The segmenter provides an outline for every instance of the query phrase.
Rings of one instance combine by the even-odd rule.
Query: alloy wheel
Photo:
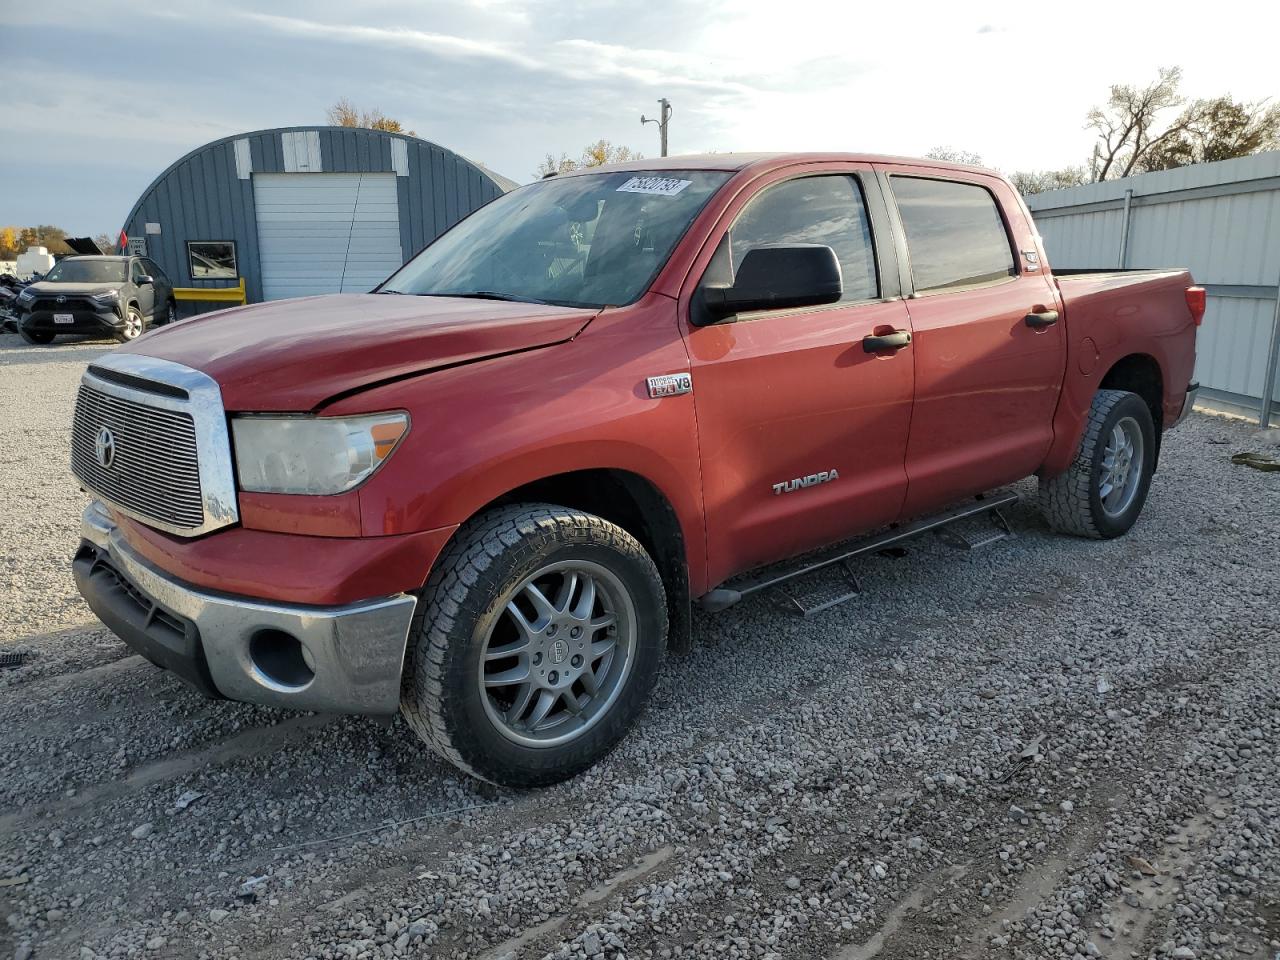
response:
[[[1133,503],[1141,484],[1144,467],[1144,441],[1141,427],[1133,417],[1123,417],[1113,426],[1104,449],[1099,475],[1099,497],[1104,512],[1111,517],[1117,517],[1123,514]]]
[[[637,629],[635,601],[617,576],[599,564],[579,559],[549,564],[520,582],[506,597],[483,645],[478,677],[486,713],[503,735],[521,745],[536,747],[558,746],[575,739],[595,725],[611,708],[631,672]]]

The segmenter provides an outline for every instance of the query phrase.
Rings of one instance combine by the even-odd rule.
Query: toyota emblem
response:
[[[56,302],[60,304],[65,303],[67,299],[65,295],[60,295],[56,297]]]
[[[94,446],[96,458],[102,468],[109,468],[114,461],[116,452],[116,442],[113,432],[105,426],[100,429],[96,437]]]

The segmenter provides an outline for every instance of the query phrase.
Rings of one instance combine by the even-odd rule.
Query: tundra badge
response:
[[[646,378],[649,396],[655,399],[691,393],[692,389],[691,373],[678,373]]]
[[[793,492],[797,490],[839,479],[839,475],[837,469],[832,469],[790,480],[773,484],[772,489],[775,495]]]

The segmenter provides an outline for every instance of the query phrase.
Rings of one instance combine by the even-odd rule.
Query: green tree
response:
[[[1149,150],[1139,165],[1142,171],[1164,170],[1186,165],[1237,158],[1268,150],[1280,149],[1280,105],[1269,105],[1266,100],[1250,103],[1233,101],[1229,95],[1212,99],[1196,101],[1186,108],[1174,133]]]

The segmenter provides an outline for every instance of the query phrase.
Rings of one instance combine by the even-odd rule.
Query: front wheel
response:
[[[1104,389],[1095,394],[1077,456],[1068,470],[1056,476],[1039,479],[1039,497],[1041,509],[1050,526],[1061,532],[1098,539],[1114,538],[1127,532],[1137,520],[1145,503],[1155,464],[1156,436],[1150,409],[1140,397],[1130,392]]]
[[[143,315],[137,307],[129,306],[126,311],[123,326],[116,332],[116,339],[126,343],[136,339],[143,333],[145,326]]]
[[[402,711],[412,729],[436,751],[468,773],[510,787],[542,786],[568,779],[598,761],[617,744],[641,710],[655,680],[665,648],[667,621],[664,589],[652,559],[629,532],[596,516],[560,506],[527,504],[498,509],[476,519],[460,530],[435,567],[411,629],[402,695]]]

